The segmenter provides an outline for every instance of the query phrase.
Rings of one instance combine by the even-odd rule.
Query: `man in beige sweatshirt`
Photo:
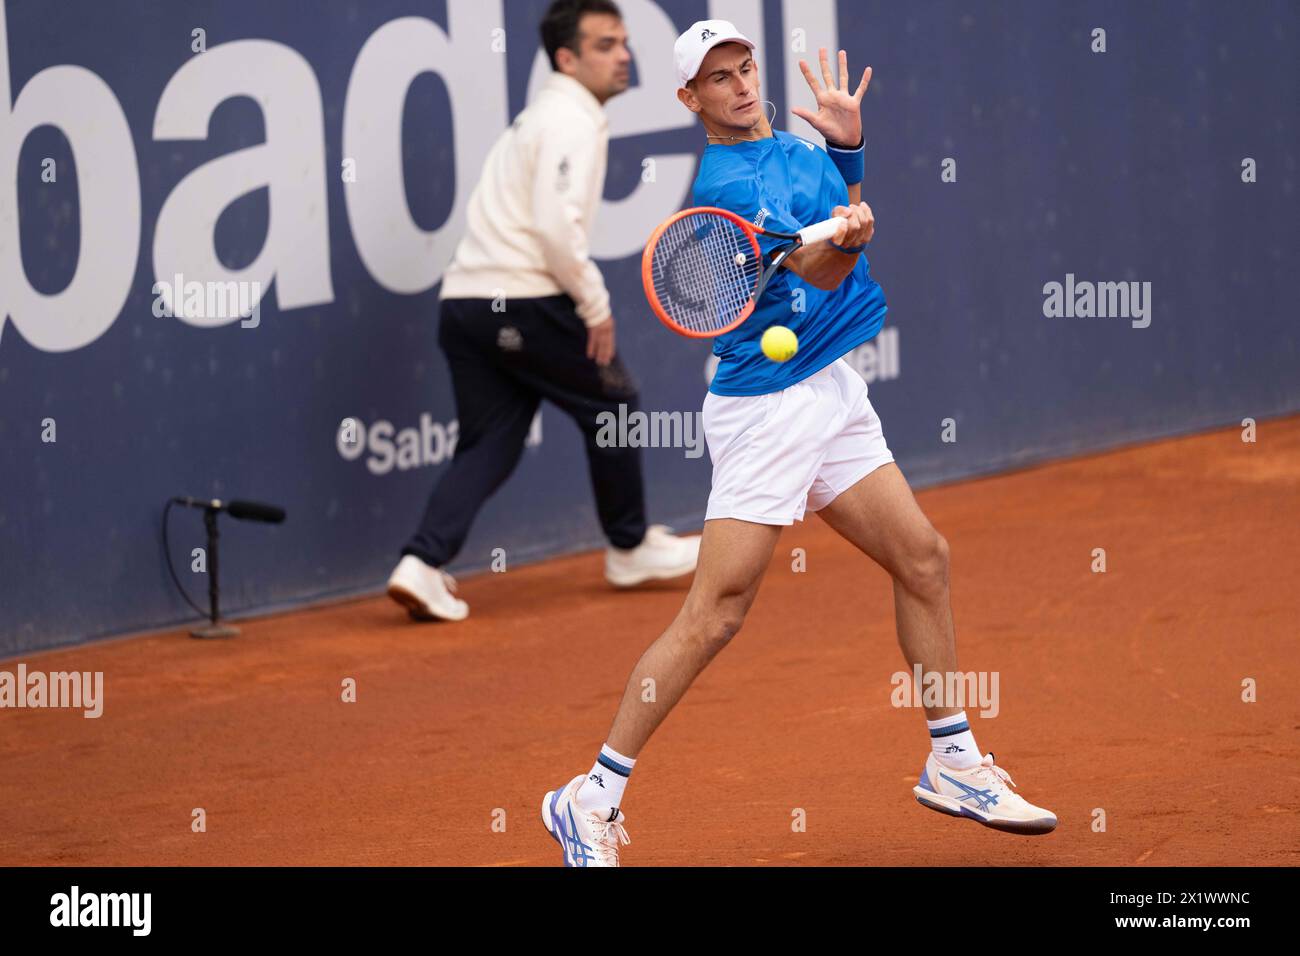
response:
[[[609,293],[589,251],[588,240],[603,193],[609,132],[603,104],[629,87],[631,57],[619,8],[609,0],[554,0],[541,25],[542,40],[553,70],[538,95],[494,144],[469,203],[467,230],[442,281],[439,343],[450,365],[460,433],[451,465],[432,492],[422,518],[388,583],[388,594],[418,619],[463,620],[468,605],[453,595],[454,581],[440,569],[458,554],[481,507],[514,470],[541,399],[550,400],[573,418],[583,432],[600,522],[610,545],[606,552],[605,575],[618,588],[693,572],[698,556],[699,536],[675,537],[664,526],[647,526],[639,449],[597,442],[598,415],[640,405],[635,385],[617,354]]]

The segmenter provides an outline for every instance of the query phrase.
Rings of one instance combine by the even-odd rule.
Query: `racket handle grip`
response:
[[[798,233],[804,245],[815,243],[833,238],[843,220],[841,217],[834,217],[801,229]]]

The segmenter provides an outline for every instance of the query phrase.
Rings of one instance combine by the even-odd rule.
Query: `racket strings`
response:
[[[700,213],[683,217],[670,224],[659,237],[652,255],[651,272],[655,293],[663,310],[675,322],[691,332],[714,332],[734,322],[746,306],[757,283],[761,262],[746,232],[726,217],[708,213]]]

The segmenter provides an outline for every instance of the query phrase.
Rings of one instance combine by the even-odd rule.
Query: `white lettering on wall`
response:
[[[219,157],[191,172],[175,186],[161,208],[153,245],[154,275],[159,279],[182,273],[199,282],[255,281],[265,290],[273,281],[281,310],[332,302],[334,298],[330,270],[322,104],[318,83],[310,64],[292,48],[266,40],[244,40],[218,45],[187,61],[169,81],[159,100],[152,133],[157,140],[204,140],[213,110],[231,97],[249,96],[262,108],[266,133],[266,142]],[[243,270],[228,270],[217,257],[213,236],[218,217],[236,199],[262,186],[268,188],[269,216],[267,237],[256,259]],[[195,326],[219,326],[235,320],[237,316],[193,316],[176,311],[177,317]]]
[[[12,105],[5,5],[0,2],[0,336],[9,317],[27,342],[41,351],[60,352],[85,347],[110,328],[126,302],[134,276],[141,228],[141,202],[137,160],[129,126],[115,94],[101,78],[83,67],[65,65],[48,67],[31,78]],[[21,178],[17,167],[22,145],[32,130],[45,124],[57,127],[67,139],[75,156],[79,200],[80,242],[76,271],[66,288],[53,295],[41,294],[28,283],[21,257],[18,194],[19,182],[39,184],[37,173]]]
[[[425,18],[405,17],[389,22],[374,32],[360,51],[348,87],[344,106],[343,155],[353,158],[361,174],[345,188],[346,205],[357,249],[367,270],[380,285],[395,293],[416,294],[427,290],[439,282],[463,231],[468,200],[491,144],[508,123],[505,57],[484,58],[483,38],[503,22],[502,0],[448,0],[448,32]],[[402,162],[401,127],[406,95],[414,79],[425,73],[437,73],[446,84],[453,107],[456,191],[451,214],[440,228],[426,232],[413,220],[407,200]]]

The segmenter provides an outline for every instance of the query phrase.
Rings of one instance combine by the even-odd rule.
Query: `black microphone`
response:
[[[241,520],[250,520],[268,523],[282,523],[286,517],[285,510],[277,506],[261,503],[237,500],[223,502],[219,499],[198,499],[186,496],[171,498],[174,503],[190,507],[201,508],[215,512],[225,511],[233,518]]]

